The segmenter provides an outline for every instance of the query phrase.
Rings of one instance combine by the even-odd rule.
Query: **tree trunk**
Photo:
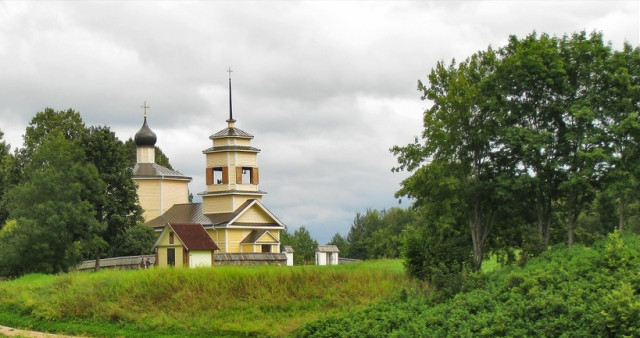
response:
[[[473,270],[478,271],[481,267],[482,262],[483,258],[483,254],[482,245],[480,237],[480,230],[479,232],[480,225],[477,219],[469,221],[471,230],[472,237],[473,251]]]
[[[536,212],[537,216],[538,234],[539,239],[542,244],[545,238],[544,225],[544,215],[545,215],[544,211],[541,188],[539,181],[536,184]]]
[[[621,234],[622,233],[624,229],[625,215],[626,201],[623,195],[620,197],[619,214],[619,219],[618,230]]]
[[[574,227],[575,225],[574,220],[572,216],[569,216],[568,219],[568,247],[572,247],[574,244]]]

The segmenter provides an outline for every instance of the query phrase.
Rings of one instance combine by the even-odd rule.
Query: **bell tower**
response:
[[[205,171],[207,190],[199,194],[203,199],[203,210],[204,214],[232,213],[239,207],[249,200],[257,200],[261,202],[262,196],[267,193],[259,190],[259,169],[257,163],[257,155],[261,150],[250,145],[250,143],[254,136],[234,126],[237,121],[233,119],[231,97],[231,79],[229,74],[229,117],[226,121],[228,127],[221,130],[208,137],[213,141],[213,146],[203,151],[206,157],[206,167]]]

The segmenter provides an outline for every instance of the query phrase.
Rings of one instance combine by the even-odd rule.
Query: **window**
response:
[[[270,253],[271,251],[271,245],[265,244],[263,244],[261,250],[262,248],[261,252],[264,253]]]
[[[213,169],[213,184],[222,184],[223,182],[223,171],[222,167],[216,167],[214,168]]]
[[[169,237],[169,244],[174,244],[174,233],[172,232],[170,232]]]
[[[228,177],[228,167],[211,167],[206,169],[206,185],[221,184],[227,184],[229,180]]]
[[[175,266],[175,250],[174,248],[170,248],[168,249],[167,250],[167,265],[170,266]]]
[[[237,184],[252,184],[257,185],[258,183],[258,168],[252,167],[237,167],[236,178]]]

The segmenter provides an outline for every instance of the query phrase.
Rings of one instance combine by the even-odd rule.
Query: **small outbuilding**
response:
[[[287,266],[293,266],[294,264],[294,249],[290,246],[284,246],[283,251],[285,254],[287,258]]]
[[[318,245],[316,252],[316,265],[339,265],[339,248],[335,245]]]
[[[184,267],[208,267],[213,265],[214,257],[214,252],[220,249],[200,224],[196,223],[168,223],[163,229],[154,246],[156,266],[163,267],[169,266]]]

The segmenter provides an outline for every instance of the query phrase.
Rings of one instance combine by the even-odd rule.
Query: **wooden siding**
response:
[[[141,147],[137,147],[136,149],[136,153],[137,163],[155,163],[155,148],[153,147],[149,147],[143,146]]]
[[[236,158],[237,164],[247,167],[256,167],[257,165],[257,153],[239,152],[235,155],[237,156]]]
[[[228,154],[226,153],[210,153],[206,154],[206,166],[209,167],[221,167],[226,165],[227,163],[227,158]]]
[[[140,206],[144,209],[143,216],[144,220],[147,221],[159,216],[160,214],[160,188],[159,181],[155,180],[139,179],[138,180],[134,179],[137,186],[137,193]]]
[[[232,203],[232,199],[228,196],[203,196],[203,211],[205,214],[214,213],[218,213],[233,212]]]
[[[165,212],[175,204],[188,203],[188,181],[178,180],[162,180],[162,201],[161,208],[162,206],[161,214]]]
[[[237,222],[246,223],[273,223],[274,221],[263,209],[259,207],[254,205],[254,206],[247,210],[238,218]]]

